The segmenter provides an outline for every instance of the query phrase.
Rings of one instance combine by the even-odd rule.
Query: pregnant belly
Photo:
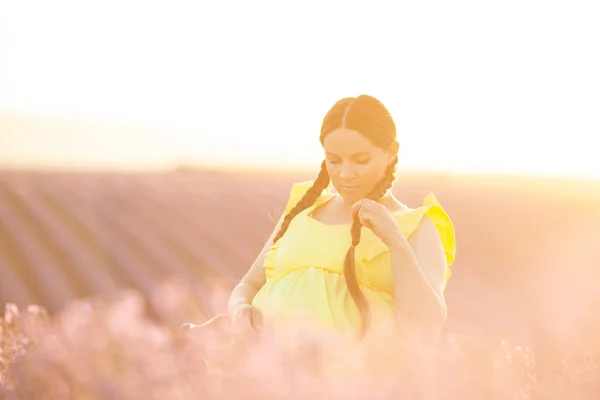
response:
[[[348,332],[355,331],[360,325],[360,315],[348,291],[343,275],[320,268],[312,267],[293,270],[275,277],[268,280],[255,297],[252,304],[262,310],[265,326],[274,325],[294,325],[310,329],[321,329]],[[393,312],[393,301],[389,296],[364,288],[363,292],[369,302],[374,322],[389,318]]]

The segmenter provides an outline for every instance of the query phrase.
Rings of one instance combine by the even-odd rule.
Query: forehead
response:
[[[376,146],[366,137],[359,132],[358,131],[345,128],[339,128],[326,135],[323,141],[324,150],[328,153],[343,156],[345,156],[362,153],[371,153],[380,152],[383,150]]]

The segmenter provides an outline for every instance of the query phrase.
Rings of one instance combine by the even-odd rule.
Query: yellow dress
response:
[[[336,332],[355,332],[360,323],[360,314],[349,294],[343,275],[344,257],[351,243],[350,224],[329,225],[312,218],[311,212],[332,198],[335,194],[326,189],[312,206],[299,213],[291,222],[284,236],[271,247],[265,258],[266,283],[255,296],[252,303],[262,311],[264,326],[298,325],[315,329],[332,330]],[[394,326],[394,284],[387,246],[367,228],[362,227],[361,240],[355,251],[356,276],[362,291],[370,304],[373,325]],[[438,229],[446,256],[447,264],[446,282],[450,276],[450,266],[454,261],[456,249],[453,223],[433,194],[428,194],[419,208],[402,210],[392,214],[407,238],[415,231],[424,215],[430,217]],[[313,181],[294,183],[285,210],[285,214],[297,203],[311,186]]]

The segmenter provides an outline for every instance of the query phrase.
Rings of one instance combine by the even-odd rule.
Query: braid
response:
[[[396,156],[393,161],[389,165],[386,170],[384,176],[368,197],[370,199],[378,202],[382,200],[386,193],[392,186],[395,179],[396,165],[397,167],[398,159]]]
[[[302,198],[298,202],[288,213],[285,217],[278,232],[274,238],[274,242],[277,242],[285,233],[290,223],[296,215],[312,205],[322,193],[324,189],[326,189],[330,182],[330,178],[326,166],[326,162],[323,161],[318,175],[315,181]]]
[[[370,324],[370,310],[367,301],[358,284],[355,268],[355,247],[360,243],[361,224],[357,215],[355,215],[351,226],[351,236],[352,240],[351,245],[346,255],[344,263],[344,277],[350,294],[360,312],[362,325],[359,334],[359,341],[363,338]],[[370,199],[379,202],[391,187],[395,179],[395,172],[398,161],[397,156],[394,160],[387,168],[384,176],[375,187],[368,197]]]

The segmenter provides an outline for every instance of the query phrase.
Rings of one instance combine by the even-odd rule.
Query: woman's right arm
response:
[[[279,228],[286,214],[283,214],[280,218],[275,227],[268,240],[246,274],[243,277],[239,283],[235,286],[230,295],[228,305],[228,311],[229,315],[234,315],[234,310],[242,305],[249,305],[254,297],[260,289],[266,282],[266,274],[263,266],[266,254],[273,245],[273,239]]]

